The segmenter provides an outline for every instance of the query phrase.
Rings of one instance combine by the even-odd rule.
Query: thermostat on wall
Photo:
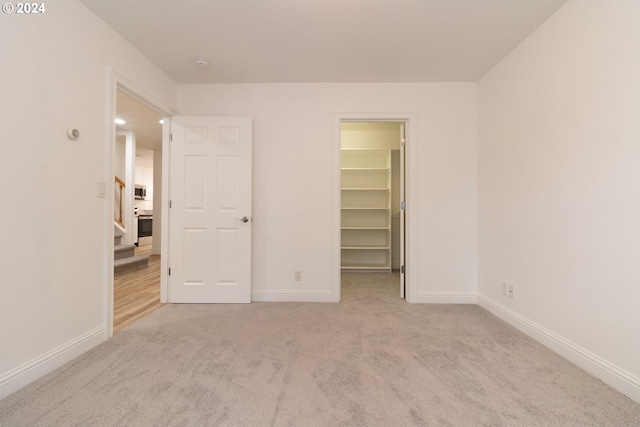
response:
[[[72,128],[68,128],[67,133],[69,139],[74,140],[78,139],[78,138],[80,134],[78,129]]]

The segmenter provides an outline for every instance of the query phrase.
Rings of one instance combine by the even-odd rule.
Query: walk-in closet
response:
[[[388,273],[400,268],[400,234],[401,182],[400,153],[401,135],[403,122],[342,122],[341,127],[341,267],[343,272],[377,272]]]

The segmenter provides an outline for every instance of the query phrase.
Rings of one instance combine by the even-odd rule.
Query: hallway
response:
[[[160,255],[151,255],[151,245],[140,246],[135,248],[135,255],[150,255],[148,268],[120,275],[114,278],[114,334],[118,333],[124,327],[147,315],[164,304],[160,303]]]

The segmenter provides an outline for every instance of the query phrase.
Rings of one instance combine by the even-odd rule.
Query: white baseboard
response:
[[[417,303],[436,304],[477,304],[476,293],[460,292],[449,292],[427,291],[417,292]]]
[[[273,290],[263,291],[257,290],[252,292],[252,302],[333,302],[331,291],[302,291],[280,290]]]
[[[640,378],[616,366],[572,342],[558,335],[486,296],[478,294],[478,305],[523,332],[604,382],[640,404]]]
[[[99,327],[90,331],[21,365],[7,372],[0,375],[0,399],[4,398],[23,387],[70,361],[106,340],[105,327]]]

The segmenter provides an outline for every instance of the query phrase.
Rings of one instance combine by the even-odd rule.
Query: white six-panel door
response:
[[[250,118],[176,117],[171,119],[170,163],[169,256],[168,301],[172,303],[249,303],[251,298],[251,214],[252,124]]]

